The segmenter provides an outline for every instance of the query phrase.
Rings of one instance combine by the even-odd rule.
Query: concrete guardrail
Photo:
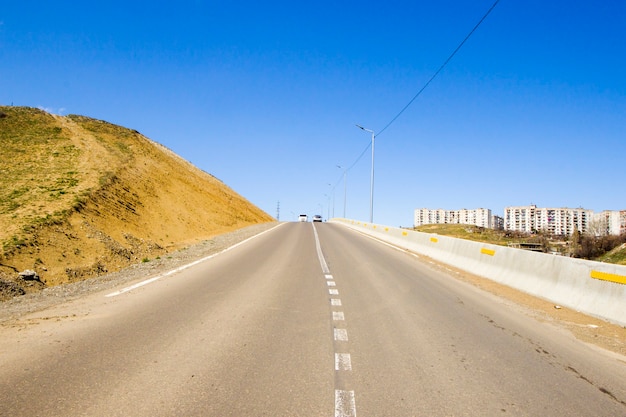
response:
[[[618,324],[626,326],[626,266],[603,263],[529,251],[392,227],[345,219],[332,219],[331,222],[339,223],[387,242],[476,275],[481,276],[553,302]]]

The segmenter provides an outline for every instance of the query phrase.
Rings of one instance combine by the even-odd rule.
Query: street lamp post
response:
[[[371,170],[370,193],[370,223],[373,223],[373,204],[374,182],[374,158],[375,152],[374,154],[375,148],[375,133],[373,130],[367,129],[359,125],[355,125],[359,128],[367,132],[371,133],[372,160],[371,165]]]

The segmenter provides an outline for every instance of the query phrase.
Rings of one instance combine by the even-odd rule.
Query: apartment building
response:
[[[607,234],[618,235],[626,233],[626,210],[616,211],[610,211],[606,210],[598,213],[594,216],[594,228],[593,232],[598,235]]]
[[[504,230],[517,231],[527,233],[531,233],[535,228],[535,223],[534,221],[536,209],[537,209],[535,205],[530,206],[506,207],[504,213]]]
[[[527,206],[513,206],[504,208],[504,218],[492,214],[491,210],[482,208],[470,210],[466,209],[456,210],[432,209],[416,209],[414,213],[414,227],[429,224],[466,224],[495,229],[501,229],[526,233],[543,232],[553,235],[569,236],[576,230],[582,233],[591,233],[597,235],[603,235],[608,234],[619,235],[626,232],[626,210],[595,213],[591,210],[580,208],[539,208],[535,205]]]
[[[430,209],[423,208],[414,210],[414,228],[426,224],[465,224],[474,225],[487,228],[492,228],[494,221],[491,210],[482,208],[470,210],[466,209],[456,210]]]
[[[580,208],[539,208],[534,205],[522,206],[506,207],[504,211],[504,230],[517,231],[528,233],[539,231],[554,235],[570,236],[576,230],[582,233],[587,232],[591,230],[596,218],[592,210]]]
[[[504,228],[504,218],[500,216],[496,215],[493,215],[492,218],[492,228],[496,230],[503,230]]]

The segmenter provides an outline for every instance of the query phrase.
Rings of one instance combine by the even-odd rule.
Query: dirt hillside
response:
[[[117,270],[128,265],[162,256],[169,252],[214,236],[254,224],[275,220],[211,175],[198,169],[169,150],[134,131],[102,121],[82,116],[56,116],[34,108],[0,106],[0,283],[5,297],[39,289],[46,286],[79,280]],[[40,280],[22,279],[18,274],[27,269],[37,271]]]

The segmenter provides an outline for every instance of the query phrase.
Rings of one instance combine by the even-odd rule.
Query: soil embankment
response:
[[[274,219],[214,177],[190,164],[166,148],[150,140],[136,131],[84,116],[55,116],[36,109],[21,107],[0,107],[0,243],[0,283],[6,298],[24,292],[34,291],[43,287],[80,280],[118,270],[134,263],[151,260],[191,244],[254,224],[270,222]],[[25,280],[17,274],[27,269],[37,272],[39,280]]]

